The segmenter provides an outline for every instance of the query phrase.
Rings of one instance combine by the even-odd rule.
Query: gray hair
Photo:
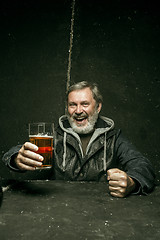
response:
[[[103,102],[103,98],[98,88],[98,85],[95,83],[90,83],[86,81],[82,81],[77,83],[76,83],[70,86],[67,91],[66,94],[66,104],[68,101],[68,97],[69,93],[73,91],[80,90],[87,88],[91,88],[90,89],[92,93],[93,97],[97,104],[98,105]]]

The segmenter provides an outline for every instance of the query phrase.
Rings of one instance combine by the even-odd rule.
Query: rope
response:
[[[67,77],[67,87],[66,85],[67,91],[70,85],[71,75],[71,57],[72,53],[73,39],[73,33],[74,23],[75,7],[75,0],[73,0],[72,5],[72,12],[71,23],[70,38],[69,52],[68,61]]]

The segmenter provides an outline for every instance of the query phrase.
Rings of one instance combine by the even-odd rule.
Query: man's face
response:
[[[85,134],[90,132],[93,131],[95,123],[98,117],[99,112],[101,108],[101,104],[97,107],[96,101],[94,99],[91,91],[90,88],[86,88],[81,90],[76,90],[69,93],[68,98],[68,117],[70,124],[74,131],[78,133]]]

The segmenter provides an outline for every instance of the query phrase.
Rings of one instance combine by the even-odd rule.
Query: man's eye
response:
[[[69,107],[73,107],[77,105],[73,103],[71,103],[70,102]]]
[[[84,105],[85,107],[89,105],[89,103],[83,103],[83,107]]]

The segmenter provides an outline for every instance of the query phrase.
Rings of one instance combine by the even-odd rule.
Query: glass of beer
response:
[[[44,157],[41,167],[35,168],[38,169],[42,169],[51,168],[52,166],[53,148],[53,140],[54,128],[54,124],[52,123],[46,123],[43,122],[39,123],[29,123],[29,141],[34,144],[38,146],[38,151],[36,152]]]

